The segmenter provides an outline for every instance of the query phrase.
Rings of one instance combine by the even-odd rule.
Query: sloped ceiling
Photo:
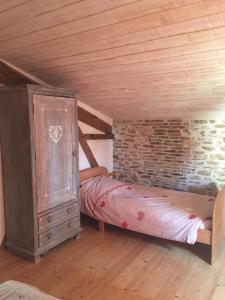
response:
[[[87,0],[12,0],[6,1],[0,0],[0,57],[30,72],[51,84],[74,89],[78,94],[78,99],[98,110],[116,119],[179,118],[218,115],[225,115],[225,0]]]

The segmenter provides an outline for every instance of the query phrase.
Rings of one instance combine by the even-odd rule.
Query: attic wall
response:
[[[88,143],[99,165],[104,166],[110,171],[108,172],[112,172],[113,168],[113,144],[112,140],[89,140]],[[112,125],[112,119],[101,113],[93,109],[87,105],[79,101],[79,103],[78,101],[79,106],[83,108],[105,121],[109,124]],[[91,167],[82,149],[79,144],[79,164],[80,170],[83,169]],[[84,134],[88,134],[103,133],[79,121],[79,125],[81,129]]]
[[[218,186],[225,184],[225,120],[192,120],[188,121],[170,120],[144,120],[140,121],[114,121],[114,132],[115,136],[114,145],[114,170],[116,178],[119,178],[128,182],[138,183],[200,193],[201,194],[216,195],[218,190]]]

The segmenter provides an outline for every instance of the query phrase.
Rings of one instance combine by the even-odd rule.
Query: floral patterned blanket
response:
[[[212,219],[213,207],[215,199],[211,197],[192,193],[177,191],[155,187],[148,187],[141,185],[129,184],[104,176],[98,176],[82,182],[81,191],[82,212],[98,220],[121,227],[150,235],[172,240],[194,244],[197,239],[197,233],[199,229],[211,229],[212,223]]]

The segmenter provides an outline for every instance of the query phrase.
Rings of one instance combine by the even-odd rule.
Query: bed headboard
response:
[[[94,167],[96,168],[91,168],[85,169],[80,171],[80,182],[81,182],[87,179],[98,176],[103,175],[108,176],[108,170],[104,167]]]

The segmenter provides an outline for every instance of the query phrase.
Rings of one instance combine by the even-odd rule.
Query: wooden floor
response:
[[[96,223],[85,220],[84,229],[80,240],[71,240],[56,248],[43,257],[42,261],[36,265],[28,262],[4,251],[0,252],[0,282],[11,279],[18,280],[34,285],[59,298],[71,300],[82,299],[98,299],[149,300],[153,299],[162,300],[178,299],[205,300],[225,300],[225,249],[213,268],[205,262],[208,254],[208,247],[199,245],[194,247],[149,237],[113,227],[108,226],[105,235],[96,232]]]

